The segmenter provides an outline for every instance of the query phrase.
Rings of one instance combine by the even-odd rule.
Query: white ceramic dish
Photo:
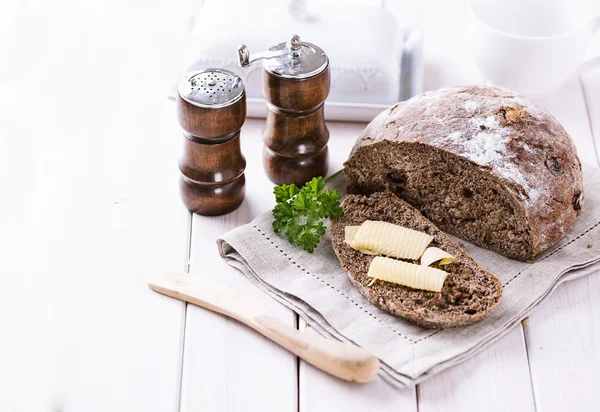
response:
[[[369,121],[386,108],[401,100],[405,100],[422,92],[423,74],[423,31],[421,27],[402,28],[391,12],[382,8],[372,7],[351,10],[347,13],[330,13],[320,8],[322,15],[318,18],[299,20],[290,18],[283,10],[279,15],[278,20],[272,19],[261,20],[248,18],[243,20],[224,36],[210,36],[220,24],[218,18],[208,19],[201,17],[222,15],[218,11],[204,7],[196,15],[190,30],[189,49],[179,77],[186,72],[214,67],[221,67],[236,72],[245,82],[249,117],[264,117],[267,111],[262,96],[261,64],[242,69],[237,66],[236,55],[237,45],[244,40],[252,52],[262,50],[289,37],[289,30],[295,30],[304,39],[317,44],[326,50],[330,59],[332,75],[332,86],[326,105],[325,116],[327,120],[352,121],[362,122]],[[349,34],[346,27],[356,27],[361,24],[362,29]],[[175,98],[176,88],[172,88],[169,98]],[[368,14],[368,18],[361,18]]]

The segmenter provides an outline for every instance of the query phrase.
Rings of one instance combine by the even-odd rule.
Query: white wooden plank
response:
[[[498,410],[526,410],[533,407],[532,397],[528,377],[526,353],[522,344],[521,327],[512,330],[510,335],[502,339],[465,364],[457,366],[419,385],[419,410],[435,410],[441,408],[442,404],[430,400],[441,398],[435,395],[451,382],[459,382],[466,384],[464,393],[453,389],[447,397],[443,397],[443,410],[478,410],[501,406]],[[573,78],[558,91],[537,102],[551,112],[563,124],[574,140],[583,162],[595,164],[594,150],[587,121],[584,116],[585,108],[577,78]],[[544,382],[546,391],[541,394],[535,378],[534,381],[536,401],[543,399],[550,405],[555,405],[554,398],[561,395],[551,391],[559,381]],[[478,376],[472,379],[472,370],[474,366],[487,369],[493,376],[493,384],[483,385],[486,380]],[[531,365],[533,375],[539,373],[541,380],[545,378],[544,369],[548,363],[542,362]],[[506,370],[506,359],[502,359],[503,353],[514,356],[510,363],[511,367]],[[505,393],[510,391],[511,396],[498,399],[498,393]],[[534,320],[538,311],[531,316]],[[513,403],[513,398],[521,401]],[[531,326],[537,323],[529,321]],[[467,392],[477,394],[469,396]],[[584,387],[581,391],[590,390]],[[535,327],[530,326],[528,332]],[[561,331],[560,326],[555,331]],[[462,375],[469,375],[466,379]],[[562,410],[559,406],[556,410]]]
[[[300,387],[299,412],[338,411],[362,411],[371,410],[384,412],[389,411],[401,411],[406,412],[417,411],[416,391],[414,387],[401,390],[394,387],[379,377],[371,382],[363,384],[352,383],[337,379],[318,370],[308,363],[300,362]],[[300,318],[299,327],[306,333],[317,333]]]
[[[301,360],[300,364],[299,387],[300,392],[299,407],[300,412],[339,411],[357,411],[371,409],[379,411],[416,411],[416,402],[415,389],[398,390],[379,378],[369,384],[360,384],[345,382],[327,375]],[[330,150],[330,174],[342,168],[343,163],[347,158],[357,137],[362,131],[366,125],[361,123],[328,123],[331,135],[329,146]],[[299,320],[299,327],[307,333],[317,333],[312,329],[306,326],[305,321]]]
[[[533,312],[525,329],[532,378],[538,411],[557,411],[566,409],[581,410],[588,408],[595,403],[592,394],[594,390],[593,382],[597,369],[600,365],[600,355],[597,344],[600,339],[600,334],[596,327],[600,311],[600,291],[598,274],[593,274],[585,278],[561,286],[548,300],[545,304]],[[600,94],[581,85],[577,79],[573,79],[555,98],[554,102],[543,102],[556,111],[555,115],[565,126],[575,141],[581,161],[590,165],[597,165],[597,154],[595,150],[590,124],[594,125],[594,117],[588,119],[588,114],[592,115],[594,96],[600,101]]]
[[[454,3],[444,6],[449,9],[439,13],[435,13],[436,17],[425,19],[427,41],[426,46],[426,76],[425,88],[430,89],[453,84],[466,83],[477,83],[483,80],[478,72],[472,69],[472,63],[469,53],[460,37],[464,34],[460,28],[464,17],[464,11],[457,11],[465,5]],[[454,404],[453,410],[486,410],[492,405],[505,405],[502,401],[486,403],[488,399],[493,399],[497,387],[511,392],[522,390],[523,386],[514,385],[513,382],[522,382],[526,390],[520,394],[525,399],[530,399],[529,383],[526,378],[528,371],[522,367],[527,364],[523,346],[518,339],[505,337],[494,345],[478,355],[476,365],[487,365],[488,373],[503,369],[503,364],[498,362],[498,350],[502,349],[502,345],[514,345],[508,352],[515,352],[521,361],[517,369],[520,373],[502,378],[498,374],[494,385],[482,385],[486,381],[468,379],[469,384],[473,383],[476,387],[468,386],[471,392],[486,396],[463,396],[459,393],[444,399],[450,404]],[[581,97],[581,92],[575,76],[561,89],[537,102],[551,111],[565,127],[576,143],[582,161],[594,165],[596,161],[587,121],[583,115],[585,111],[585,105]],[[444,389],[444,383],[437,383],[438,376],[419,386],[419,410],[428,406],[424,395],[429,385],[435,385],[428,392],[434,394]],[[450,375],[458,374],[464,366],[460,365],[445,372]],[[520,411],[518,404],[511,404],[505,406],[515,408]],[[536,389],[536,397],[553,395],[545,393],[541,395]],[[548,389],[552,388],[552,384],[548,383]],[[519,332],[518,327],[512,334]],[[482,404],[477,404],[478,398]],[[529,400],[526,405],[532,405]]]
[[[439,410],[449,404],[457,411],[482,410],[488,407],[488,400],[494,399],[500,410],[532,410],[533,400],[530,384],[526,353],[520,328],[478,355],[474,359],[440,374],[441,378],[435,377],[419,386],[419,410]],[[300,407],[302,411],[349,410],[363,410],[369,407],[377,406],[376,410],[416,410],[414,389],[400,391],[379,380],[365,386],[341,382],[325,375],[311,366],[302,363],[300,367]],[[364,125],[358,124],[351,128],[343,124],[332,124],[332,164],[341,163],[346,159],[354,142],[354,136],[358,135]],[[519,382],[519,387],[515,392],[515,402],[509,400],[497,389],[502,387],[512,391],[513,382]],[[463,392],[448,391],[447,384],[456,380],[464,388]],[[474,365],[478,365],[477,374],[467,376]],[[440,391],[445,393],[443,405],[438,402]],[[482,394],[476,397],[463,395],[471,391]]]
[[[522,329],[518,327],[513,329],[506,335],[478,354],[463,363],[441,372],[418,386],[418,404],[420,412],[447,411],[485,411],[489,412],[496,411],[500,412],[511,411],[520,412],[535,411],[534,401],[531,386]]]
[[[247,327],[218,315],[188,304],[184,355],[181,406],[182,412],[199,410],[220,411],[263,411],[268,410],[297,411],[297,364],[296,357]],[[195,275],[211,277],[256,297],[264,302],[277,317],[295,326],[295,314],[272,299],[253,286],[245,277],[224,263],[217,253],[216,240],[218,236],[236,227],[249,222],[259,214],[268,211],[273,205],[272,184],[267,179],[262,169],[261,154],[262,147],[261,132],[265,121],[248,119],[242,131],[242,150],[247,160],[246,177],[246,197],[239,209],[227,215],[218,217],[206,217],[194,215],[190,267],[190,272]]]
[[[597,327],[600,320],[600,273],[597,272],[586,277],[561,285],[549,298],[545,303],[533,312],[525,329],[532,378],[538,411],[543,412],[569,410],[591,410],[597,403],[595,395],[597,376],[597,371],[600,366],[600,331]],[[583,162],[597,166],[597,153],[594,148],[592,132],[596,139],[596,151],[600,127],[600,69],[581,75],[581,96],[565,98],[562,110],[563,123],[574,139]],[[580,133],[574,133],[569,127],[579,127]],[[585,96],[587,111],[580,105]],[[557,110],[562,106],[556,104]]]
[[[178,400],[184,305],[151,292],[145,284],[145,278],[155,272],[182,270],[189,236],[189,215],[180,203],[175,182],[178,146],[172,144],[173,107],[161,99],[153,99],[155,91],[147,86],[162,82],[162,67],[156,64],[168,49],[169,32],[158,43],[142,41],[150,22],[140,23],[139,13],[123,5],[107,6],[20,2],[10,48],[0,50],[3,65],[0,83],[0,183],[4,191],[0,209],[0,275],[4,281],[0,293],[0,366],[0,410],[17,411],[52,410],[95,411],[118,410],[175,411]],[[155,4],[144,17],[164,16],[167,23],[178,6]],[[64,8],[68,13],[53,13]]]
[[[465,363],[457,365],[417,386],[419,411],[452,410],[460,411],[495,410],[533,410],[533,396],[530,384],[526,353],[522,337],[522,331],[519,327],[506,336]],[[461,84],[472,84],[483,83],[484,79],[473,62],[466,35],[467,1],[453,2],[444,2],[436,0],[428,0],[420,3],[425,31],[425,66],[424,89],[428,90]],[[504,395],[508,392],[513,393],[517,401],[513,402]]]
[[[600,272],[563,284],[550,296],[546,302],[532,313],[525,329],[533,386],[535,391],[537,410],[541,412],[573,410],[593,410],[597,405],[597,376],[600,365],[600,332],[597,327],[600,322]]]

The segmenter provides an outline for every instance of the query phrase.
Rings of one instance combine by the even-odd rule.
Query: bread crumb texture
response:
[[[358,290],[373,304],[386,311],[403,317],[416,324],[429,328],[452,327],[470,324],[481,319],[499,304],[503,288],[497,278],[482,268],[445,234],[425,218],[414,208],[391,193],[374,193],[370,196],[348,195],[343,202],[344,216],[338,220],[332,221],[330,229],[333,248],[341,264]],[[360,225],[364,220],[378,220],[392,223],[427,233],[433,237],[432,244],[455,256],[455,261],[443,267],[448,273],[441,292],[435,292],[415,289],[401,285],[382,281],[373,282],[368,275],[370,265],[375,256],[365,254],[350,247],[345,241],[345,226]],[[419,264],[418,260],[409,262]]]
[[[527,261],[558,241],[571,227],[583,208],[583,189],[581,165],[571,138],[565,130],[551,114],[521,96],[502,88],[483,86],[463,86],[426,92],[381,113],[365,130],[357,141],[345,167],[349,193],[368,194],[388,189],[417,208],[440,228],[481,246],[488,248],[511,258]]]

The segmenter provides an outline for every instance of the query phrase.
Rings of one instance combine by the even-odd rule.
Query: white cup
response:
[[[600,56],[584,62],[587,46],[592,34],[600,28],[600,17],[594,17],[592,5],[589,0],[505,0],[501,1],[481,0],[469,0],[469,23],[468,38],[471,44],[475,61],[481,72],[489,83],[507,88],[531,97],[539,97],[556,89],[577,72],[587,70],[600,64]]]

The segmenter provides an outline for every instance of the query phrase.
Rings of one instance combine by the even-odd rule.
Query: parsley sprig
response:
[[[276,186],[273,191],[276,199],[276,205],[273,210],[273,230],[279,235],[284,235],[291,244],[301,247],[311,254],[319,243],[320,237],[324,235],[326,230],[323,222],[324,218],[337,219],[344,215],[340,203],[340,194],[337,190],[326,189],[324,192],[325,182],[322,177],[315,177],[300,189],[293,184]]]

